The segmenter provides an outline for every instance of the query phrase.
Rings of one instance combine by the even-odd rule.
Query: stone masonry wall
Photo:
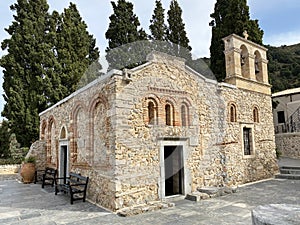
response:
[[[85,176],[89,176],[89,181],[87,198],[93,202],[101,205],[109,209],[114,210],[115,185],[113,176],[114,172],[115,127],[113,122],[115,115],[114,105],[115,91],[115,78],[108,75],[107,79],[102,77],[100,82],[95,81],[57,104],[40,115],[41,125],[40,138],[46,141],[47,166],[55,167],[60,171],[59,159],[62,153],[60,147],[66,145],[68,149],[68,171],[80,173]]]
[[[41,114],[41,139],[46,141],[47,163],[60,169],[59,160],[63,153],[60,146],[67,145],[68,151],[69,171],[77,172],[90,177],[90,182],[88,190],[88,199],[107,208],[115,211],[134,206],[145,204],[165,198],[165,146],[179,146],[182,150],[182,169],[184,174],[183,195],[196,191],[198,187],[211,186],[231,186],[270,177],[277,171],[270,96],[236,88],[232,85],[217,82],[205,78],[186,67],[183,60],[161,54],[152,54],[149,62],[141,66],[125,72],[116,71],[106,78],[102,78],[77,92]],[[251,155],[244,156],[243,127],[251,129],[252,150]],[[236,107],[236,122],[229,122],[229,105],[233,103]],[[253,106],[258,109],[259,121],[253,122]]]
[[[276,146],[277,150],[281,152],[283,157],[287,157],[300,159],[300,133],[283,133],[279,134],[276,134],[275,137]]]
[[[126,83],[122,80],[117,83],[117,91],[116,106],[117,114],[116,179],[119,183],[116,189],[116,202],[117,208],[129,207],[137,204],[141,204],[164,197],[162,171],[162,148],[164,141],[172,140],[174,144],[184,144],[185,176],[185,192],[194,192],[197,187],[212,186],[236,185],[273,176],[276,166],[274,139],[271,112],[271,101],[269,96],[237,89],[229,85],[220,85],[195,74],[184,66],[183,62],[173,58],[169,59],[157,57],[150,63],[131,71],[131,81]],[[253,129],[255,155],[247,158],[243,154],[242,129],[243,124],[251,125]],[[180,105],[184,100],[190,103],[189,126],[182,126],[180,115]],[[149,124],[147,102],[149,98],[157,104],[157,119],[154,124]],[[238,120],[234,123],[228,123],[228,111],[227,107],[229,102],[235,102],[238,108]],[[171,102],[174,108],[174,123],[170,126],[165,125],[165,105]],[[260,122],[254,124],[252,116],[253,105],[260,109]]]
[[[241,90],[233,88],[227,88],[222,92],[228,104],[234,102],[237,107],[237,122],[229,122],[229,118],[227,118],[226,136],[223,143],[220,143],[222,147],[222,154],[224,154],[224,178],[228,185],[235,185],[272,177],[277,170],[276,155],[275,149],[274,134],[271,106],[271,100],[270,96],[249,91]],[[251,128],[253,137],[253,155],[249,156],[245,156],[243,152],[243,127]],[[254,122],[253,113],[254,107],[258,108],[258,122]],[[227,114],[229,114],[229,107],[227,107]]]

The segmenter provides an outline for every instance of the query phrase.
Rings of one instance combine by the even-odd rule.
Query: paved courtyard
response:
[[[60,195],[55,196],[51,187],[47,187],[42,189],[40,184],[24,184],[19,182],[12,176],[0,177],[0,224],[28,224],[32,225],[49,224],[115,224],[156,224],[178,224],[233,225],[242,224],[251,225],[251,210],[259,205],[272,204],[296,204],[300,205],[300,180],[290,180],[272,179],[239,187],[237,193],[198,202],[193,202],[186,200],[175,201],[176,206],[171,208],[146,213],[130,217],[120,217],[88,202],[76,202],[72,205],[70,205],[68,196]]]

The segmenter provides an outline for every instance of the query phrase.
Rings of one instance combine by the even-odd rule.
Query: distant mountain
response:
[[[295,45],[287,46],[286,45],[279,47],[275,47],[267,45],[268,46],[264,46],[269,49],[267,55],[268,53],[268,59],[269,61],[268,66],[270,83],[272,86],[272,93],[292,88],[300,87],[300,43]]]

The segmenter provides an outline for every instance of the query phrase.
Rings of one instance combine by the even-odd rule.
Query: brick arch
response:
[[[106,141],[104,142],[106,143],[102,143],[107,153],[108,149],[108,145],[109,145],[107,138],[109,134],[109,124],[110,122],[108,116],[107,118],[107,113],[108,107],[109,107],[107,98],[104,95],[100,94],[96,94],[92,99],[88,107],[89,125],[89,157],[90,163],[94,165],[94,167],[97,163],[101,167],[103,163],[107,163],[110,161],[108,160],[104,160],[103,157],[108,157],[103,155],[104,150],[94,146],[99,144],[98,142]],[[105,140],[102,140],[98,138],[95,138],[95,135],[99,135],[99,131]],[[95,115],[95,113],[100,113],[102,116],[99,118],[94,118],[99,116],[100,115]],[[97,125],[98,127],[100,122],[101,124],[101,129],[97,129]],[[102,109],[102,112],[98,112],[97,111],[98,109]],[[100,159],[99,155],[101,155]]]
[[[176,126],[179,124],[178,121],[178,113],[177,102],[174,98],[167,96],[169,97],[164,97],[162,98],[163,110],[163,115],[162,113],[164,120],[164,124],[170,126]]]
[[[67,129],[65,125],[63,125],[60,130],[59,139],[64,140],[62,139],[67,139],[68,137],[68,133]]]
[[[56,121],[54,116],[52,115],[51,115],[48,120],[48,131],[47,150],[47,163],[57,166],[58,164],[58,136],[56,126]]]
[[[235,102],[229,102],[228,105],[228,121],[231,122],[237,122],[237,106]]]
[[[93,111],[98,103],[102,102],[107,110],[108,106],[108,101],[106,97],[104,95],[100,94],[96,94],[91,100],[89,105],[88,108],[88,112],[90,119],[93,113]]]
[[[47,123],[46,119],[43,119],[40,126],[40,139],[43,140],[47,140],[47,139],[46,135],[48,134],[47,129]]]
[[[260,119],[260,114],[259,116],[260,112],[259,114],[260,110],[259,107],[257,105],[253,105],[252,108],[252,116],[253,122],[258,123],[259,123]]]
[[[143,108],[143,115],[144,121],[146,124],[157,125],[158,123],[158,114],[160,106],[160,100],[158,96],[154,94],[149,94],[143,98],[142,106]],[[152,107],[150,106],[153,105]]]
[[[81,101],[76,101],[72,110],[71,117],[73,122],[71,127],[72,135],[70,143],[70,157],[72,162],[75,163],[87,163],[88,159],[86,159],[86,153],[89,152],[89,146],[88,129],[87,122],[89,119],[87,115],[86,108],[86,107]]]
[[[178,102],[180,102],[179,103],[180,117],[181,126],[190,126],[191,124],[192,119],[191,116],[195,114],[193,109],[192,108],[193,105],[191,100],[189,98],[185,97],[184,98],[180,98]],[[183,106],[185,111],[184,113],[183,108]]]

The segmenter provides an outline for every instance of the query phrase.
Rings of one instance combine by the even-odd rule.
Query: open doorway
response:
[[[60,148],[60,153],[59,170],[59,177],[63,177],[64,178],[62,182],[65,183],[66,183],[66,178],[68,175],[68,149],[67,145],[61,145]]]
[[[184,173],[183,152],[183,146],[179,145],[177,146],[173,145],[175,146],[164,146],[164,162],[165,184],[165,194],[166,198],[167,196],[180,195],[184,193]]]

